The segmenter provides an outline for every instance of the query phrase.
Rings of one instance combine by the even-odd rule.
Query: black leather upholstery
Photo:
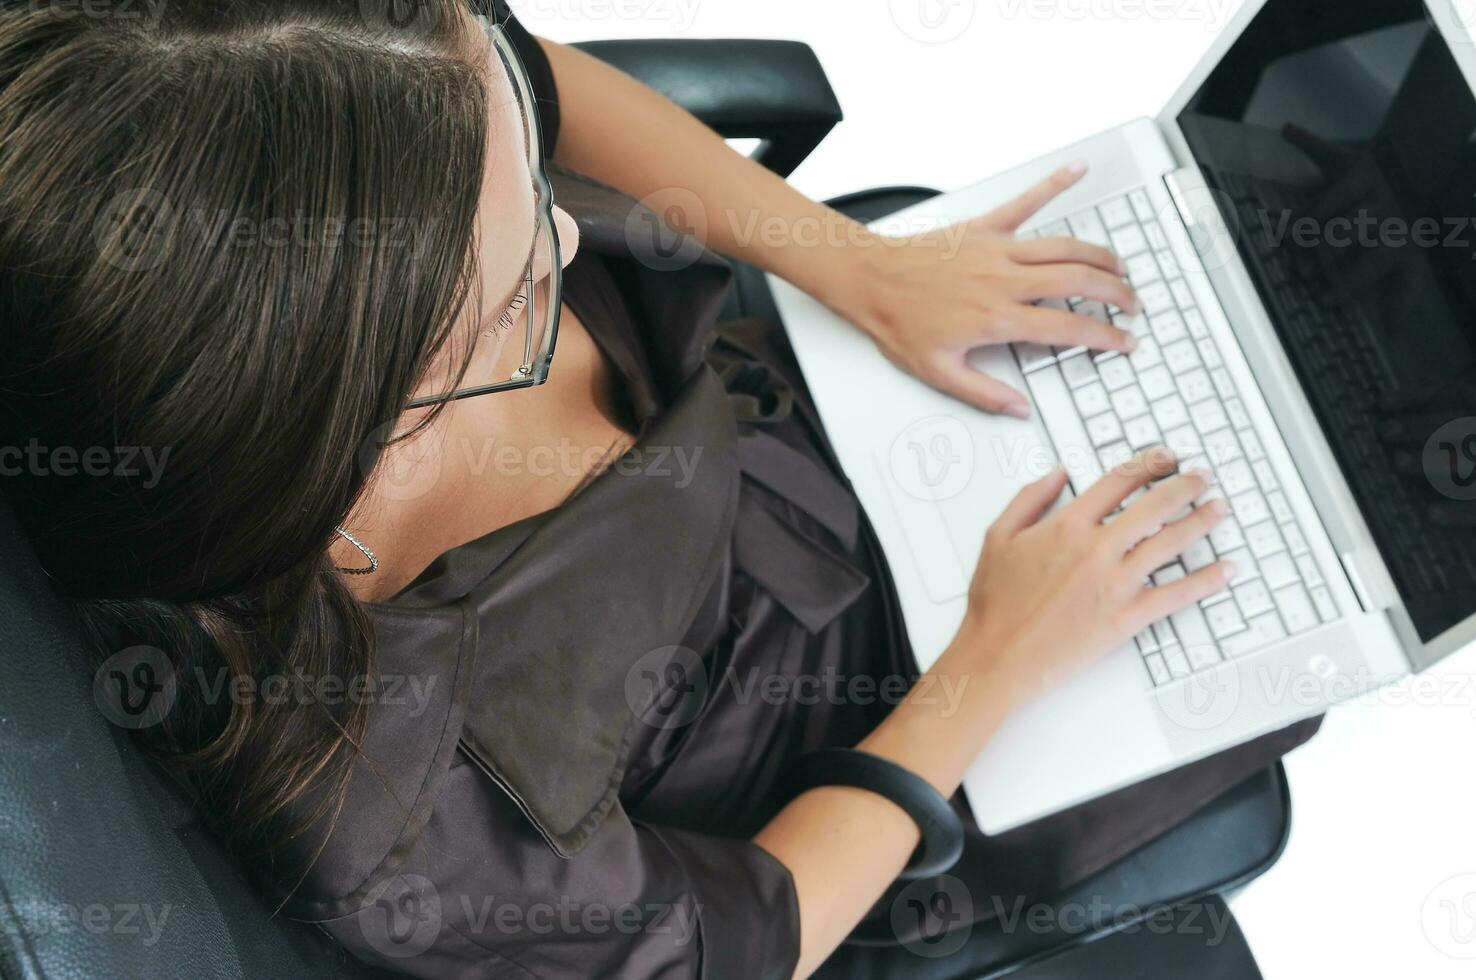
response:
[[[637,40],[588,42],[576,46],[632,76],[670,98],[726,138],[758,138],[761,143],[753,158],[786,178],[843,118],[841,108],[814,51],[802,43],[764,40]]]

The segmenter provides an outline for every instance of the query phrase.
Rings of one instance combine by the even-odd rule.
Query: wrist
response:
[[[877,329],[872,312],[876,285],[881,273],[879,256],[886,246],[882,237],[855,220],[830,209],[821,219],[831,232],[822,238],[820,248],[792,248],[782,261],[785,268],[776,271],[795,286],[874,337]]]

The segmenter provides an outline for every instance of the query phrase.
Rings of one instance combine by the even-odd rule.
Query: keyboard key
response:
[[[1263,490],[1270,492],[1276,490],[1280,485],[1268,460],[1262,460],[1254,463],[1254,469],[1257,480]]]
[[[1090,418],[1110,409],[1110,401],[1105,387],[1099,383],[1091,383],[1076,389],[1073,393],[1076,405],[1082,418]]]
[[[1173,677],[1177,679],[1187,676],[1191,671],[1189,664],[1182,650],[1176,645],[1165,650],[1163,655]]]
[[[1180,375],[1198,367],[1199,363],[1197,352],[1192,342],[1186,339],[1171,345],[1165,345],[1163,353],[1165,361],[1171,373]]]
[[[1124,438],[1122,425],[1115,416],[1105,413],[1088,420],[1086,425],[1091,444],[1096,447],[1100,447],[1115,442]]]
[[[1211,543],[1217,554],[1223,555],[1245,546],[1245,541],[1242,530],[1237,520],[1233,517],[1227,517],[1211,531],[1210,536]]]
[[[1315,560],[1310,554],[1304,554],[1296,557],[1297,569],[1302,580],[1308,587],[1321,585],[1323,580]]]
[[[1143,231],[1150,244],[1155,251],[1166,250],[1170,247],[1168,241],[1158,222],[1145,220],[1143,224]]]
[[[1254,461],[1264,458],[1266,454],[1262,443],[1253,430],[1249,429],[1241,433],[1240,438],[1245,450],[1247,457]]]
[[[1075,304],[1074,310],[1077,314],[1110,326],[1112,322],[1105,304],[1099,301],[1090,300]]]
[[[1189,309],[1196,306],[1192,292],[1183,279],[1175,279],[1170,284],[1171,291],[1177,305],[1182,309]]]
[[[1207,607],[1204,611],[1210,629],[1215,638],[1219,640],[1246,629],[1246,625],[1235,602],[1221,602]]]
[[[1143,252],[1126,260],[1128,280],[1136,287],[1161,279],[1158,265],[1150,252]]]
[[[1213,549],[1206,538],[1200,538],[1189,545],[1179,558],[1187,570],[1192,572],[1216,563],[1216,557]]]
[[[1234,576],[1229,583],[1233,586],[1258,577],[1259,569],[1250,552],[1244,548],[1240,548],[1227,553],[1219,555],[1222,560],[1233,562],[1236,567]]]
[[[1190,411],[1192,420],[1197,430],[1202,434],[1209,434],[1223,427],[1229,423],[1225,410],[1219,402],[1211,400],[1206,400],[1191,406]]]
[[[1153,635],[1158,637],[1158,644],[1164,651],[1166,656],[1169,647],[1175,647],[1179,645],[1179,638],[1174,635],[1174,629],[1166,619],[1161,619],[1153,625]]]
[[[1115,392],[1110,396],[1113,408],[1120,420],[1125,422],[1149,411],[1148,403],[1141,389],[1135,383]],[[1107,365],[1103,365],[1102,371],[1105,382]]]
[[[1203,439],[1203,445],[1205,453],[1211,460],[1216,469],[1240,457],[1240,444],[1233,431],[1227,427],[1206,435]]]
[[[1268,503],[1273,516],[1278,523],[1288,523],[1294,521],[1295,516],[1284,494],[1278,491],[1268,494]]]
[[[1252,490],[1231,498],[1231,507],[1237,519],[1241,522],[1243,526],[1247,527],[1268,519],[1270,515],[1265,499],[1258,491]]]
[[[1330,622],[1338,618],[1338,610],[1329,590],[1323,586],[1311,590],[1311,597],[1323,622]]]
[[[1274,603],[1270,593],[1262,580],[1257,579],[1232,588],[1236,603],[1245,617],[1252,618],[1274,608]]]
[[[1222,485],[1228,496],[1234,496],[1256,487],[1254,476],[1249,463],[1241,458],[1217,467]]]
[[[1113,250],[1122,258],[1128,258],[1143,252],[1149,248],[1148,243],[1141,229],[1134,223],[1110,231]]]
[[[1132,367],[1131,362],[1126,358],[1120,356],[1104,361],[1098,368],[1102,382],[1109,391],[1116,391],[1132,384],[1136,378],[1136,374]]]
[[[1121,197],[1109,200],[1098,206],[1099,213],[1104,223],[1108,229],[1114,229],[1126,224],[1134,222],[1135,216],[1127,198]]]
[[[1135,639],[1141,651],[1145,654],[1152,653],[1158,651],[1160,647],[1159,641],[1149,626],[1136,635]]]
[[[1151,653],[1144,657],[1151,678],[1154,683],[1161,686],[1170,682],[1172,677],[1162,657],[1156,653]]]
[[[1187,329],[1181,316],[1175,311],[1170,310],[1162,313],[1149,313],[1150,328],[1158,342],[1165,347],[1187,337]]]
[[[1211,376],[1221,397],[1227,399],[1235,397],[1237,393],[1232,379],[1228,371],[1223,368],[1218,368],[1212,371]]]
[[[1137,291],[1145,313],[1146,312],[1150,318],[1168,312],[1174,308],[1173,296],[1168,286],[1161,282],[1154,282]]]
[[[1111,247],[1111,242],[1105,227],[1094,208],[1069,217],[1071,235],[1081,240],[1104,247]]]
[[[1178,395],[1170,395],[1154,402],[1152,407],[1155,420],[1164,431],[1176,430],[1186,424],[1189,420],[1188,410],[1183,401]]]
[[[1262,558],[1284,550],[1284,544],[1274,522],[1270,521],[1263,521],[1254,525],[1245,526],[1244,532],[1249,550],[1258,558]]]
[[[1298,584],[1276,591],[1276,603],[1289,633],[1295,635],[1306,631],[1320,624],[1321,620],[1305,588]]]
[[[1161,435],[1151,416],[1143,415],[1126,422],[1123,427],[1123,431],[1128,444],[1136,450],[1143,450],[1161,443]]]
[[[1146,396],[1150,401],[1154,401],[1174,393],[1176,389],[1173,379],[1167,369],[1161,365],[1156,365],[1146,371],[1141,372],[1138,379]]]
[[[1208,328],[1201,313],[1196,309],[1186,309],[1182,314],[1189,332],[1192,337],[1199,339],[1208,337]],[[1218,351],[1215,356],[1218,357]]]
[[[1185,462],[1201,453],[1201,439],[1191,426],[1181,426],[1170,431],[1166,431],[1164,445],[1171,449],[1180,461],[1180,469],[1184,468]]]
[[[1299,576],[1296,564],[1289,554],[1283,551],[1264,558],[1260,564],[1263,579],[1271,589],[1275,590],[1299,582]]]
[[[1153,220],[1156,216],[1149,197],[1145,189],[1139,188],[1132,191],[1128,196],[1130,203],[1137,218],[1140,222],[1147,222]]]
[[[1112,323],[1120,329],[1132,334],[1140,342],[1150,336],[1150,332],[1147,317],[1141,313],[1135,314],[1114,314]]]
[[[1180,266],[1172,253],[1166,250],[1160,250],[1155,252],[1157,264],[1163,276],[1171,278],[1180,275]]]
[[[1039,344],[1025,342],[1012,345],[1022,371],[1027,374],[1042,367],[1052,364],[1055,360],[1055,354],[1051,347]]]
[[[1202,361],[1209,368],[1218,368],[1223,364],[1217,346],[1211,338],[1206,337],[1198,341],[1198,347]]]
[[[1136,454],[1126,441],[1119,441],[1101,449],[1098,454],[1104,473],[1121,465],[1132,459]]]
[[[1138,348],[1127,357],[1136,371],[1141,374],[1145,369],[1162,363],[1163,359],[1162,354],[1155,340],[1151,337],[1140,338]]]
[[[1152,578],[1155,586],[1164,586],[1180,580],[1186,577],[1185,569],[1176,562],[1167,565],[1153,573]],[[1184,639],[1182,633],[1176,629],[1175,631],[1181,640]]]
[[[1063,219],[1041,227],[1038,231],[1042,237],[1071,237],[1071,231],[1067,223]]]
[[[1251,424],[1250,419],[1244,408],[1243,404],[1236,398],[1225,402],[1225,410],[1230,419],[1237,430],[1250,428]]]
[[[1210,398],[1215,397],[1215,391],[1208,374],[1202,369],[1197,368],[1180,376],[1178,380],[1179,388],[1186,402],[1190,404]]]
[[[1093,360],[1084,353],[1079,353],[1072,356],[1063,358],[1059,362],[1062,374],[1068,386],[1074,388],[1084,385],[1097,380],[1097,369]]]
[[[1184,647],[1187,658],[1193,670],[1203,670],[1212,667],[1221,662],[1218,647],[1211,642],[1202,642],[1188,645]],[[1183,613],[1175,615],[1184,615],[1191,612],[1202,617],[1197,608],[1193,607]]]

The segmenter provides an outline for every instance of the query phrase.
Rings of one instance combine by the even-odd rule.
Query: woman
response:
[[[648,90],[571,49],[531,39],[500,7],[485,19],[452,0],[399,10],[366,3],[179,0],[137,20],[120,8],[23,5],[0,14],[0,284],[7,356],[0,411],[4,444],[149,447],[168,462],[144,479],[129,469],[20,475],[6,487],[51,577],[74,601],[102,656],[159,652],[169,702],[143,736],[290,916],[317,922],[360,957],[420,976],[809,977],[849,935],[887,922],[885,895],[924,838],[916,807],[948,797],[966,832],[956,875],[982,894],[1040,894],[1097,870],[1285,749],[1294,737],[1179,781],[1151,811],[1108,800],[1113,826],[1045,821],[1033,836],[991,841],[974,829],[956,792],[964,769],[1016,705],[1154,621],[1225,586],[1224,562],[1152,591],[1142,581],[1221,519],[1200,475],[1174,475],[1166,453],[1140,457],[1048,516],[1066,481],[1057,471],[1026,487],[991,529],[959,636],[918,686],[957,697],[764,696],[774,679],[857,677],[883,692],[914,673],[894,593],[875,538],[833,460],[781,331],[767,323],[715,324],[729,269],[692,242],[675,270],[624,230],[651,216],[631,200],[678,187],[707,213],[840,223]],[[955,257],[926,235],[886,248],[856,225],[825,248],[742,241],[741,222],[711,221],[707,246],[786,277],[847,317],[906,371],[985,410],[1026,414],[1018,393],[965,367],[969,347],[1023,339],[1130,351],[1130,335],[1032,301],[1081,295],[1130,310],[1137,304],[1113,254],[1070,239],[1014,240],[1013,229],[1081,175],[1069,169],[969,228]],[[813,749],[854,746],[911,795],[825,784],[795,795],[794,774]],[[552,207],[544,158],[558,165]]]

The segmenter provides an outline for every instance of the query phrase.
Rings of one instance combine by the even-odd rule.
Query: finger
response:
[[[1177,460],[1171,451],[1162,446],[1144,452],[1112,469],[1084,492],[1072,506],[1094,523],[1099,523],[1122,503],[1124,499],[1150,481],[1173,473]]]
[[[1081,314],[1040,306],[1022,306],[1018,315],[1019,339],[1042,344],[1051,344],[1064,347],[1086,347],[1093,350],[1130,353],[1137,348],[1137,340],[1131,333]]]
[[[936,363],[931,376],[926,380],[941,391],[986,412],[1007,415],[1018,418],[1028,418],[1030,414],[1029,402],[1021,393],[1012,387],[969,366],[963,354],[947,355]]]
[[[1156,534],[1209,488],[1209,481],[1200,473],[1186,473],[1161,482],[1122,512],[1112,523],[1115,534],[1121,535],[1125,551],[1133,548],[1146,539]]]
[[[1193,511],[1190,516],[1166,526],[1159,532],[1140,542],[1127,556],[1128,570],[1137,578],[1146,578],[1153,572],[1179,557],[1195,542],[1204,538],[1221,522],[1229,512],[1228,505],[1223,499],[1216,499]]]
[[[1129,284],[1114,273],[1108,273],[1089,265],[1078,263],[1056,263],[1051,265],[1019,266],[1021,287],[1019,298],[1030,300],[1080,298],[1097,301],[1118,307],[1129,313],[1141,313],[1141,305],[1134,290]]]
[[[999,516],[991,527],[991,531],[1006,538],[1012,537],[1024,529],[1037,523],[1046,510],[1058,499],[1067,482],[1067,473],[1064,467],[1058,467],[1043,478],[1032,482],[1020,490]]]
[[[1174,582],[1145,588],[1134,609],[1134,618],[1144,625],[1154,623],[1221,591],[1235,575],[1234,563],[1229,561],[1219,561]]]
[[[1011,257],[1022,264],[1075,263],[1090,265],[1117,276],[1127,275],[1126,265],[1111,250],[1078,239],[1062,236],[1020,240],[1012,247]]]
[[[1038,184],[980,219],[981,223],[999,230],[1013,232],[1058,195],[1078,182],[1086,172],[1085,162],[1078,161],[1058,170]]]

